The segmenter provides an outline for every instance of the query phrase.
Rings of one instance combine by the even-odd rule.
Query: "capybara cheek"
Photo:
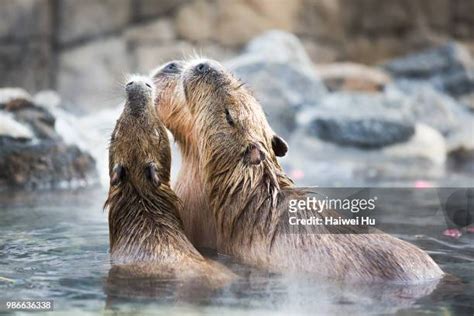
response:
[[[110,177],[110,185],[113,186],[117,185],[122,182],[125,178],[125,174],[126,174],[124,165],[119,164],[115,164],[115,165],[112,170]]]
[[[265,153],[261,150],[259,145],[255,144],[250,144],[244,153],[244,161],[249,164],[252,165],[257,165],[261,163],[266,157]]]

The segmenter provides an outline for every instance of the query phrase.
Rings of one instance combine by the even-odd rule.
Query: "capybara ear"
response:
[[[118,184],[124,179],[125,175],[125,168],[121,165],[116,163],[112,170],[110,177],[110,185],[113,186],[117,185]]]
[[[146,168],[146,174],[148,178],[152,183],[154,185],[158,187],[161,185],[161,181],[158,174],[158,170],[156,164],[154,163],[149,163],[147,167]]]
[[[276,156],[281,157],[285,156],[288,150],[288,145],[284,139],[277,135],[274,135],[272,139],[272,147],[274,152]]]
[[[246,163],[253,165],[257,165],[261,163],[266,157],[265,153],[261,150],[259,146],[255,144],[250,144],[247,148],[244,154],[244,159]]]

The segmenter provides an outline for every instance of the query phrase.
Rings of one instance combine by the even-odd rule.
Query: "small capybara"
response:
[[[289,199],[303,199],[313,193],[309,190],[295,187],[278,162],[276,157],[285,155],[288,149],[287,145],[269,126],[261,106],[245,86],[220,64],[213,60],[198,59],[181,63],[172,76],[166,76],[161,69],[154,74],[155,82],[166,88],[160,94],[167,97],[157,99],[160,116],[178,140],[179,146],[187,146],[182,151],[195,156],[189,163],[194,165],[200,178],[199,185],[204,184],[205,196],[193,197],[193,200],[205,200],[211,208],[216,229],[217,247],[219,251],[236,257],[246,263],[263,267],[278,272],[308,273],[314,276],[351,282],[375,282],[380,281],[415,282],[442,278],[443,272],[424,250],[382,232],[376,234],[332,233],[329,228],[323,225],[312,227],[311,234],[287,234],[289,225],[286,220]],[[319,213],[307,211],[304,218],[326,216]],[[196,190],[193,194],[198,195],[202,191]]]
[[[204,258],[193,246],[185,236],[182,224],[178,215],[181,202],[170,187],[170,173],[171,157],[170,146],[166,129],[159,119],[154,104],[155,92],[153,84],[148,77],[134,76],[126,85],[127,98],[123,112],[118,119],[110,140],[109,157],[110,189],[105,205],[109,212],[109,224],[110,252],[113,265],[113,274],[122,278],[126,274],[134,277],[175,278],[186,280],[199,280],[203,285],[220,286],[233,279],[233,274],[223,266]]]
[[[176,193],[183,203],[183,207],[180,210],[180,216],[183,222],[186,235],[193,244],[197,247],[204,247],[212,249],[216,249],[216,234],[213,216],[204,188],[200,171],[199,158],[191,133],[192,119],[190,112],[178,102],[176,97],[173,92],[180,88],[175,86],[180,76],[185,63],[182,61],[172,61],[160,67],[153,72],[152,76],[157,90],[157,100],[162,104],[167,105],[158,109],[160,117],[167,127],[172,133],[176,141],[179,145],[182,157],[182,163],[174,189]]]

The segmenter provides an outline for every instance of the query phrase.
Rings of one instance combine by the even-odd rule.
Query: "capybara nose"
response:
[[[197,65],[196,65],[195,69],[197,72],[202,74],[203,73],[207,72],[210,68],[209,64],[207,63],[201,63]]]
[[[126,86],[130,86],[134,84],[134,81],[131,81],[127,83]]]

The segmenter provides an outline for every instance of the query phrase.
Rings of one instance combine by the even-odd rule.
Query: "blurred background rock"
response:
[[[132,72],[147,73],[162,62],[195,54],[201,54],[223,62],[249,84],[263,104],[272,126],[291,143],[290,155],[283,161],[287,170],[300,184],[339,185],[382,183],[386,181],[447,181],[451,184],[472,185],[474,146],[474,69],[472,55],[474,48],[474,0],[134,0],[2,0],[0,8],[0,87],[20,87],[27,96],[23,98],[48,111],[55,119],[56,132],[65,143],[91,153],[98,162],[98,169],[106,182],[104,156],[105,144],[120,109],[116,107],[122,100],[122,84],[125,74]],[[9,120],[20,120],[7,104],[22,94],[4,91],[2,110]],[[31,139],[40,139],[33,127],[35,123],[24,120]],[[1,132],[14,140],[17,131]],[[449,180],[455,173],[462,177]]]

